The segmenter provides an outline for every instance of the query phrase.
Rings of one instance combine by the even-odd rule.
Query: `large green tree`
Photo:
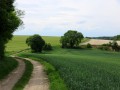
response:
[[[22,23],[21,19],[20,18],[19,16],[18,18],[18,13],[17,13],[13,4],[14,4],[14,0],[0,0],[0,60],[3,60],[4,59],[5,45],[12,37],[13,36],[13,32],[17,29],[18,29],[18,28]]]
[[[45,42],[40,35],[35,34],[35,35],[28,37],[26,41],[26,44],[31,47],[32,52],[36,52],[34,53],[41,52],[43,48],[43,47],[45,44]]]
[[[60,41],[62,45],[62,48],[71,48],[78,47],[81,42],[81,41],[84,37],[82,33],[81,32],[73,31],[75,30],[71,30],[67,31],[64,35],[64,36],[61,37]]]

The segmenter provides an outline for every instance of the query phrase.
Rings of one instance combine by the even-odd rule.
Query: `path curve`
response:
[[[49,90],[49,82],[46,74],[43,69],[43,67],[39,62],[26,58],[26,60],[28,60],[32,63],[34,68],[33,71],[31,78],[28,83],[25,87],[24,90]]]
[[[0,90],[12,90],[12,89],[17,82],[22,76],[25,70],[25,64],[23,60],[17,59],[15,60],[17,60],[19,64],[17,68],[10,73],[6,78],[1,81],[0,82]]]

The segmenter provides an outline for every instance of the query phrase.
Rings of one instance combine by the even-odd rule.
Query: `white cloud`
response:
[[[28,31],[29,25],[33,25],[32,28],[34,30],[31,30],[27,33],[31,32],[34,34],[35,29],[40,29],[35,31],[37,31],[38,34],[39,32],[44,35],[44,33],[41,33],[41,31],[48,31],[47,29],[51,30],[51,33],[49,31],[47,35],[55,35],[53,31],[55,31],[59,33],[59,35],[62,35],[66,29],[76,29],[81,31],[87,35],[93,36],[95,32],[96,33],[95,35],[97,35],[101,36],[100,32],[103,33],[103,29],[105,33],[101,35],[109,35],[120,34],[120,11],[120,4],[119,0],[17,0],[16,3],[18,4],[16,4],[18,8],[23,10],[27,13],[26,14],[23,20],[25,25],[25,30]],[[19,32],[15,32],[15,34],[21,34],[20,31]],[[109,31],[114,33],[107,33],[105,32],[110,32]],[[53,29],[55,30],[52,30]]]

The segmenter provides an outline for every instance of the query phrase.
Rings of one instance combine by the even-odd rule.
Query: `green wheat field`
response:
[[[116,52],[100,51],[102,50],[92,49],[62,49],[60,46],[60,42],[59,44],[60,37],[45,37],[44,35],[43,39],[48,43],[51,43],[52,47],[53,45],[53,50],[51,51],[43,51],[43,53],[41,54],[35,54],[28,52],[23,52],[21,55],[25,57],[29,57],[40,58],[49,63],[52,64],[59,73],[61,77],[64,81],[68,89],[69,90],[120,90],[120,53]],[[6,51],[7,53],[11,53],[15,52],[29,48],[25,43],[25,41],[28,36],[14,36],[13,40],[12,40],[5,46],[7,47]]]

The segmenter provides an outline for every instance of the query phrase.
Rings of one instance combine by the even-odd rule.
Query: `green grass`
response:
[[[45,54],[35,54],[27,53],[21,54],[27,57],[34,57],[39,59],[41,58],[49,63],[53,65],[65,82],[68,88],[68,90],[120,90],[120,53],[109,52],[97,50],[84,50],[66,49],[59,49],[59,51],[52,51],[51,53]]]
[[[33,70],[33,66],[31,62],[27,60],[24,60],[25,64],[25,71],[22,77],[21,76],[21,80],[20,78],[19,80],[15,85],[13,89],[14,90],[23,90],[23,89],[28,82],[31,77],[32,72]]]
[[[57,76],[56,73],[50,74],[49,78],[51,83],[49,83],[54,85],[51,85],[51,87],[55,88],[59,86],[59,82],[58,84],[56,80],[58,77],[56,77],[60,75],[61,79],[62,78],[65,83],[64,85],[66,84],[68,88],[68,90],[120,90],[120,53],[115,52],[111,52],[103,51],[95,49],[62,49],[60,48],[59,39],[61,38],[57,37],[42,37],[48,42],[46,43],[50,43],[54,46],[53,51],[46,52],[45,50],[42,54],[24,53],[23,53],[20,55],[27,57],[31,57],[39,61],[45,65],[48,69],[48,71],[46,68],[46,72],[54,72],[54,70],[58,72]],[[19,48],[22,45],[18,45],[15,46]],[[10,45],[14,45],[14,40],[13,43]],[[86,41],[88,40],[83,40],[83,42]],[[56,75],[55,78],[52,76]],[[65,89],[60,89],[62,90],[64,90]],[[50,89],[53,90],[55,90],[54,89]],[[59,89],[55,89],[57,90],[59,90]],[[17,45],[17,42],[16,43]]]
[[[22,50],[24,50],[28,48],[29,48],[26,43],[26,39],[30,36],[14,36],[12,40],[10,40],[8,44],[6,46],[6,52],[8,55],[11,54],[18,52]],[[45,43],[51,43],[52,46],[60,45],[59,42],[60,37],[44,36],[43,35],[43,39],[47,42]]]
[[[25,43],[27,38],[30,36],[14,36],[12,40],[10,40],[8,44],[6,46],[6,51],[9,52],[13,52],[11,53],[17,52],[21,50],[23,50],[27,48],[28,48],[27,44]]]
[[[8,74],[18,66],[18,62],[12,58],[10,57],[6,57],[4,61],[0,61],[0,80],[4,79]]]
[[[30,36],[24,36],[20,35],[22,36],[16,35],[11,39],[13,40],[10,40],[8,44],[6,46],[6,53],[7,55],[14,54],[14,53],[22,51],[29,48],[26,43],[26,39]],[[50,43],[53,47],[55,49],[59,47],[60,47],[60,37],[54,36],[42,36],[42,38],[47,42],[45,43]],[[89,40],[89,39],[86,38],[81,41],[84,42],[85,42]]]
[[[33,57],[28,57],[30,58],[37,61],[41,63],[44,67],[45,73],[46,71],[50,82],[50,90],[68,90],[64,82],[61,78],[59,74],[53,66],[45,61],[44,61],[41,59]],[[23,55],[20,55],[18,56],[25,57],[27,58],[27,57]],[[13,89],[16,90],[23,90],[21,89]],[[22,82],[21,81],[21,83],[22,83]]]
[[[51,43],[52,46],[59,46],[60,44],[60,37],[54,36],[43,36],[43,38],[46,42],[47,43]]]

